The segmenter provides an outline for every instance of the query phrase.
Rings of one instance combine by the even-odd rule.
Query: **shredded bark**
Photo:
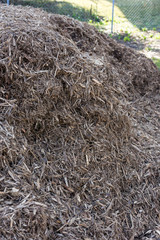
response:
[[[115,240],[158,239],[160,232],[160,207],[159,169],[160,123],[159,94],[160,72],[152,61],[130,49],[123,46],[99,32],[93,27],[65,16],[49,14],[41,10],[28,7],[14,6],[7,6],[1,3],[0,8],[0,162],[0,239],[4,240],[8,239],[61,240],[93,240],[106,239]]]

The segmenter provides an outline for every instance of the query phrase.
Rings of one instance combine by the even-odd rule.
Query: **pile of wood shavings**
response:
[[[158,116],[159,112],[158,103],[160,74],[157,68],[150,60],[139,54],[118,44],[88,25],[64,16],[48,14],[38,9],[0,5],[0,113],[0,138],[1,144],[0,157],[0,239],[56,239],[60,240],[79,239],[89,240],[96,239],[131,239],[158,239],[159,231],[159,183],[158,140],[152,141],[158,134]],[[150,132],[148,128],[152,116],[155,120],[150,123]],[[157,105],[150,109],[154,101]]]

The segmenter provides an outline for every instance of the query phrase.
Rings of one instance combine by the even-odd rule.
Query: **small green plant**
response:
[[[124,37],[123,41],[124,39],[124,42],[128,42],[126,41],[130,42],[131,40],[129,36],[125,36],[127,37]]]
[[[99,25],[105,25],[105,23],[102,19],[99,23]]]
[[[114,36],[111,34],[109,34],[109,37],[112,38]]]
[[[153,27],[153,31],[156,31],[156,29],[157,28]]]
[[[145,27],[143,28],[142,29],[143,32],[147,32],[149,30]]]
[[[145,39],[146,41],[147,37],[143,35],[142,37],[144,41]]]
[[[150,34],[149,37],[152,38],[153,36],[153,34]]]
[[[150,47],[146,47],[145,50],[147,51],[151,51],[153,49]]]

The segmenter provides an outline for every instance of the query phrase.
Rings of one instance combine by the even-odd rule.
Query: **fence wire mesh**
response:
[[[156,28],[160,28],[160,0],[131,0],[133,1],[127,0],[115,0],[115,6],[119,8],[119,9],[127,20],[128,20],[128,22],[134,26],[138,27],[140,29],[144,28],[151,29]],[[120,20],[119,16],[115,13],[114,27],[115,31],[118,30],[118,26],[120,22]]]

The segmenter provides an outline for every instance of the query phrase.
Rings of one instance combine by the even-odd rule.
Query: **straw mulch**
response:
[[[108,239],[113,240],[158,239],[160,233],[159,224],[160,217],[159,210],[159,135],[159,106],[158,108],[160,73],[152,61],[143,56],[118,44],[88,25],[64,16],[48,14],[38,9],[0,5],[0,140],[1,144],[0,155],[0,240],[8,239],[61,240],[91,240]]]

